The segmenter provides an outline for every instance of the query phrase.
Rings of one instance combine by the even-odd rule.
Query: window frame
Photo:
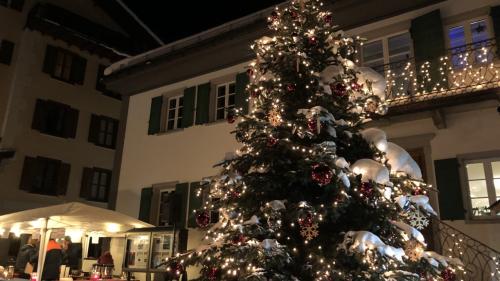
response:
[[[359,62],[360,60],[362,66],[366,66],[364,60],[363,51],[363,47],[364,45],[379,41],[382,41],[382,44],[383,64],[379,66],[390,64],[389,43],[389,38],[391,38],[405,34],[409,34],[410,36],[410,42],[409,46],[410,48],[408,56],[408,58],[412,58],[414,55],[413,41],[411,39],[411,34],[409,30],[405,30],[403,31],[397,32],[389,34],[372,39],[362,43],[364,44],[358,49],[360,49],[359,54]],[[377,66],[379,65],[374,65]]]
[[[156,217],[156,224],[157,226],[166,227],[171,227],[174,225],[169,223],[168,225],[160,225],[161,216],[162,206],[162,196],[164,193],[168,193],[171,197],[174,193],[175,195],[176,190],[175,185],[172,187],[168,187],[160,189],[158,195],[157,203],[158,205]],[[171,204],[172,202],[173,201],[168,202]]]
[[[163,117],[165,123],[163,127],[163,132],[172,132],[180,130],[184,129],[183,128],[182,124],[183,114],[179,115],[179,110],[184,108],[184,97],[183,93],[178,95],[171,96],[163,98],[167,100],[166,101],[164,108],[164,119]],[[176,105],[174,109],[175,110],[174,117],[173,119],[169,119],[170,105],[170,101],[172,100],[176,100]],[[169,120],[174,120],[174,127],[171,129],[169,129]],[[183,102],[182,108],[180,105],[179,107],[179,105],[181,98]],[[179,125],[179,118],[181,123]]]
[[[467,47],[477,43],[472,42],[472,35],[470,27],[473,22],[482,21],[483,19],[486,23],[486,27],[488,34],[488,38],[485,40],[491,40],[495,38],[493,23],[491,17],[487,14],[483,14],[483,15],[455,22],[444,26],[444,33],[446,48],[452,53],[450,58],[452,66],[456,69],[463,69],[463,66],[453,64],[453,57],[457,55],[457,54],[453,54],[453,50],[458,51],[458,53],[465,52]],[[464,33],[464,45],[452,47],[451,44],[451,40],[449,34],[450,29],[459,27],[463,27]]]
[[[451,41],[449,35],[449,31],[451,28],[455,28],[460,26],[464,26],[464,32],[465,45],[473,44],[472,39],[472,34],[470,28],[466,28],[465,26],[470,27],[471,23],[483,20],[487,21],[486,22],[486,27],[488,31],[489,39],[493,39],[495,37],[492,20],[488,14],[484,14],[484,15],[468,19],[455,22],[444,26],[445,30],[445,41],[447,49],[451,49]]]
[[[236,105],[236,82],[237,81],[234,80],[230,81],[218,84],[215,85],[215,90],[214,94],[215,98],[214,109],[215,107],[214,114],[214,121],[218,121],[227,119],[228,110],[229,108],[234,108]],[[219,107],[218,105],[218,101],[220,97],[218,95],[220,86],[221,87],[225,87],[224,100],[224,107]],[[235,103],[230,107],[229,102],[230,96],[234,96],[235,98]],[[218,111],[220,110],[224,110],[224,117],[219,119],[218,115]],[[229,89],[231,84],[233,84],[234,89],[234,93],[230,93]]]
[[[458,155],[457,157],[459,161],[460,165],[459,169],[462,193],[463,198],[466,211],[465,222],[468,223],[485,223],[500,222],[500,215],[478,216],[473,215],[471,198],[466,167],[467,164],[480,163],[487,161],[491,162],[500,161],[500,151],[486,151],[488,152],[470,153],[472,154]],[[493,173],[490,168],[489,172],[485,169],[485,180],[487,185],[488,195],[488,199],[491,196],[490,191],[490,187],[495,192],[492,174],[488,180],[488,173]],[[489,187],[489,182],[492,184]],[[498,196],[500,197],[500,193]]]
[[[103,147],[114,148],[114,144],[116,141],[116,137],[114,133],[116,129],[115,130],[115,126],[117,126],[117,122],[113,119],[108,117],[102,116],[100,116],[99,125],[99,129],[97,133],[97,142],[96,144]],[[103,143],[100,142],[100,138],[101,134],[104,134],[104,138]],[[104,131],[101,126],[102,122],[105,122],[105,126]],[[111,123],[113,126],[111,132],[109,132],[109,130]],[[108,146],[107,142],[108,138],[111,138],[110,142],[111,142]]]
[[[52,72],[50,74],[52,78],[65,82],[73,84],[72,78],[71,75],[74,64],[76,54],[73,53],[67,50],[60,48],[56,48],[56,54],[54,64],[54,68]],[[61,55],[63,56],[61,65],[60,74],[56,74],[58,69],[59,63],[59,58]],[[64,77],[64,70],[68,70],[68,78]],[[67,59],[70,58],[70,62],[71,63],[67,64]]]
[[[85,198],[86,200],[96,202],[100,202],[107,203],[109,199],[109,194],[111,185],[111,181],[112,171],[110,170],[99,168],[94,167],[93,169],[92,167],[92,174],[89,193],[88,198]],[[97,188],[95,197],[92,196],[92,190],[94,187],[94,183],[93,181],[96,173],[98,173],[99,174]],[[105,194],[104,199],[99,198],[99,191],[100,187],[104,187],[105,189]],[[101,179],[104,173],[107,177],[106,185],[104,186],[101,185]]]

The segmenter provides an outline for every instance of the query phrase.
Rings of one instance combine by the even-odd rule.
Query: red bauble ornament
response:
[[[313,119],[309,119],[307,123],[308,129],[311,132],[315,134],[319,134],[323,125],[317,118],[311,118]]]
[[[361,91],[363,87],[363,85],[362,84],[358,84],[354,79],[351,83],[351,88],[355,91]]]
[[[305,227],[311,227],[314,223],[313,217],[312,213],[309,212],[305,214],[306,215],[298,219],[298,223],[300,227],[304,228]]]
[[[235,117],[234,113],[229,112],[227,115],[227,122],[231,124],[235,122],[236,120],[236,115]]]
[[[338,95],[336,96],[341,96],[341,97],[346,95],[347,93],[347,87],[342,83],[332,83],[334,84],[330,84],[330,88],[333,94]]]
[[[210,215],[208,211],[202,211],[196,213],[196,222],[199,227],[203,228],[209,225],[210,221]]]
[[[441,273],[441,277],[442,277],[444,281],[455,281],[456,279],[456,274],[449,268],[445,268]]]
[[[251,92],[251,96],[252,98],[256,98],[260,96],[261,92],[260,90],[252,90]]]
[[[312,165],[312,169],[311,176],[314,182],[315,181],[318,185],[322,186],[327,185],[331,182],[333,175],[333,173],[329,166],[328,166],[324,164],[318,164],[320,163]]]
[[[207,275],[208,280],[213,281],[217,280],[218,272],[218,268],[212,267],[214,268],[210,268],[207,272],[206,277]]]
[[[422,189],[418,188],[416,188],[412,190],[411,193],[413,195],[422,195],[423,193]]]
[[[374,189],[373,185],[369,182],[363,182],[360,187],[359,190],[360,192],[364,197],[371,198],[373,197],[375,189]]]
[[[296,88],[294,84],[288,84],[286,87],[287,91],[290,92],[294,92]]]
[[[254,72],[254,70],[250,68],[246,70],[246,72],[249,77],[253,76]]]
[[[278,139],[273,137],[269,137],[271,138],[268,138],[267,142],[267,146],[270,147],[271,147],[277,144],[278,143]]]
[[[171,272],[177,274],[175,275],[181,274],[184,270],[184,268],[182,264],[177,262],[174,262],[174,263],[170,265]]]
[[[230,193],[230,197],[233,199],[235,199],[239,197],[240,196],[240,192],[236,191],[231,191]]]
[[[330,14],[326,15],[325,15],[323,19],[325,23],[330,24],[331,24],[332,20],[332,15]]]
[[[231,242],[234,244],[241,244],[245,243],[246,239],[246,238],[243,234],[239,234],[234,236],[233,235]]]
[[[299,15],[298,14],[296,11],[292,11],[291,10],[290,15],[293,20],[296,20],[297,19]]]
[[[312,45],[316,45],[318,43],[317,39],[318,38],[314,36],[310,36],[308,40],[309,44]]]
[[[270,17],[270,21],[276,21],[279,17],[278,13],[276,11],[272,11],[274,12],[271,12]]]

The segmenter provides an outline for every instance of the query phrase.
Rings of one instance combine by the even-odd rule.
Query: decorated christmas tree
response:
[[[206,235],[200,246],[169,261],[169,270],[173,276],[180,274],[187,266],[196,265],[200,268],[200,280],[453,280],[461,266],[459,260],[427,251],[424,236],[409,223],[416,213],[421,222],[435,214],[426,195],[429,188],[422,180],[422,174],[417,164],[404,149],[388,141],[384,132],[374,128],[364,128],[367,122],[388,110],[384,100],[385,80],[370,68],[355,66],[356,50],[362,40],[348,37],[336,29],[332,16],[318,0],[294,0],[286,7],[272,12],[268,19],[272,35],[257,40],[252,47],[257,56],[247,70],[249,82],[246,90],[249,94],[250,110],[232,108],[228,122],[238,122],[234,134],[241,146],[232,158],[222,161],[220,175],[206,181],[198,193],[209,195],[203,207],[192,214]],[[219,214],[219,222],[210,225],[210,217],[215,213]]]

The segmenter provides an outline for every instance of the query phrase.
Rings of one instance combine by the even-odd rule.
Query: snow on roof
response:
[[[202,41],[250,24],[268,16],[268,15],[275,7],[271,7],[237,19],[196,34],[162,46],[152,50],[135,56],[126,58],[116,62],[107,67],[104,72],[104,75],[107,76],[130,67],[144,63],[172,52],[195,44]],[[116,0],[120,2],[120,0]]]

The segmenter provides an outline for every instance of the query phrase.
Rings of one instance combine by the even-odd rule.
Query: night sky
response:
[[[193,1],[185,0],[149,1],[123,0],[128,7],[166,43],[178,40],[203,31],[241,17],[275,5],[285,0],[234,0],[230,1],[222,0],[203,0]]]

